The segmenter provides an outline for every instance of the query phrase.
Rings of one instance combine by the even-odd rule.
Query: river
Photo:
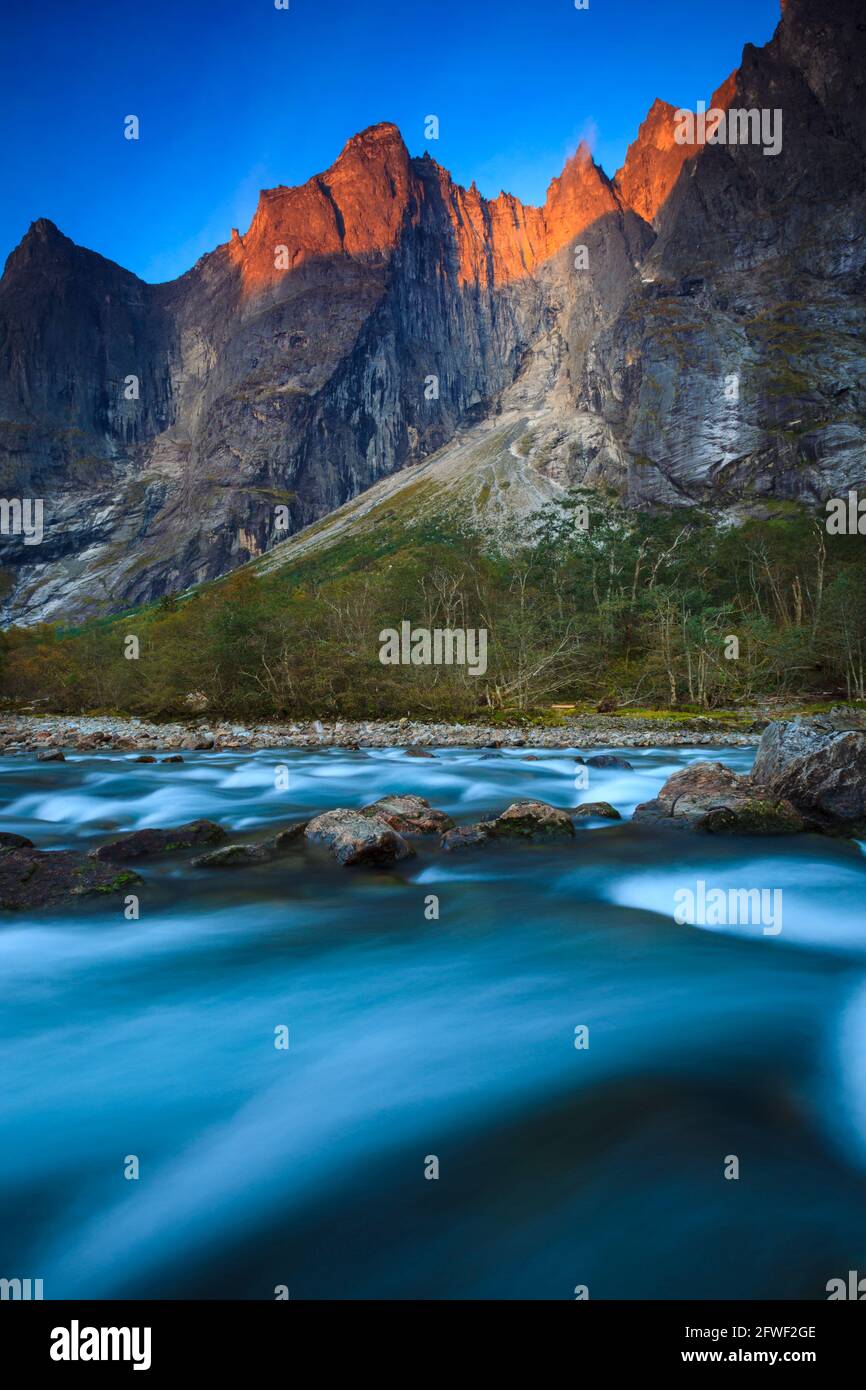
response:
[[[0,1277],[43,1278],[45,1297],[148,1297],[337,1298],[573,1298],[584,1287],[592,1298],[824,1298],[827,1280],[866,1268],[866,862],[861,845],[808,836],[760,840],[661,835],[626,823],[580,825],[573,843],[441,853],[433,841],[390,871],[347,870],[297,851],[271,864],[217,872],[190,868],[188,855],[141,862],[140,919],[125,920],[122,901],[85,901],[65,913],[0,914]],[[0,758],[0,829],[29,835],[40,848],[91,847],[115,831],[210,817],[250,839],[302,815],[408,790],[464,821],[530,795],[563,807],[607,799],[626,817],[679,767],[708,755],[745,772],[754,750],[626,749],[634,769],[591,769],[589,790],[575,790],[575,752],[441,750],[429,761],[396,750],[187,754],[184,764],[137,764],[124,754],[68,754],[65,764],[38,763],[30,754]],[[678,925],[673,895],[697,884],[782,890],[785,916],[778,935],[749,924],[715,927]]]

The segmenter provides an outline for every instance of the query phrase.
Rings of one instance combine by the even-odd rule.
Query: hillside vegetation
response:
[[[782,697],[863,699],[866,633],[866,554],[858,536],[828,537],[821,520],[782,504],[775,515],[734,527],[697,512],[629,513],[594,498],[591,530],[580,531],[573,520],[585,498],[574,493],[567,508],[542,517],[534,531],[503,546],[430,520],[414,526],[397,518],[276,570],[262,562],[155,605],[67,630],[54,626],[7,630],[0,640],[0,693],[7,708],[37,707],[56,712],[114,711],[159,718],[204,710],[227,717],[460,718],[527,715],[560,701],[708,709]],[[427,628],[487,629],[487,671],[482,676],[456,666],[382,665],[379,632],[405,621]]]

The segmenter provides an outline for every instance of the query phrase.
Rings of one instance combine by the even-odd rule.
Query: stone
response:
[[[525,800],[513,803],[490,824],[489,837],[496,839],[507,839],[552,840],[573,838],[574,829],[569,813],[536,800]]]
[[[269,862],[274,858],[274,854],[262,844],[228,844],[191,860],[192,867],[218,868],[241,867]]]
[[[263,843],[265,847],[278,853],[284,852],[296,844],[303,837],[308,821],[302,820],[282,829]]]
[[[358,865],[379,866],[390,865],[415,853],[403,837],[381,818],[361,811],[339,808],[313,818],[307,825],[304,833],[308,844],[327,848],[339,863],[345,866]]]
[[[489,822],[479,822],[466,825],[457,826],[445,833],[442,837],[440,843],[441,848],[448,852],[481,846],[489,841]]]
[[[132,832],[90,851],[90,857],[97,860],[123,863],[130,859],[173,852],[210,844],[216,844],[226,838],[226,832],[221,826],[207,819],[201,819],[168,829],[144,829]]]
[[[572,812],[572,816],[576,819],[599,818],[614,820],[622,819],[621,814],[608,802],[596,802],[580,803]]]
[[[739,776],[719,762],[698,762],[678,771],[667,780],[656,798],[636,807],[632,820],[665,828],[683,829],[711,833],[735,833],[753,835],[771,835],[797,833],[805,829],[804,821],[791,803],[758,786],[748,778]]]
[[[33,848],[33,842],[26,837],[10,832],[0,832],[0,851],[12,848]]]
[[[126,891],[141,883],[140,877],[132,871],[95,863],[88,857],[74,851],[42,851],[25,847],[8,849],[0,855],[0,907],[9,911],[30,910],[68,903],[86,896],[99,895],[109,896]]]
[[[384,820],[403,836],[441,834],[455,825],[453,819],[444,813],[433,808],[425,798],[412,794],[399,794],[384,797],[362,808],[365,814],[372,814]]]
[[[140,763],[150,763],[148,764],[156,763],[157,760],[155,756],[148,754],[139,754],[133,761]]]
[[[447,851],[476,847],[494,842],[551,842],[572,839],[575,833],[570,814],[546,803],[535,800],[524,800],[513,803],[497,816],[467,825],[457,826],[442,837],[441,847]]]
[[[162,758],[160,762],[169,764],[178,763],[183,763],[184,761],[183,757],[179,754],[174,754],[169,756]]]
[[[856,833],[866,826],[866,732],[845,718],[820,716],[770,724],[762,736],[751,775],[752,783],[770,788],[775,795],[789,800],[806,819],[812,829]]]
[[[60,762],[65,761],[65,755],[60,749],[47,749],[37,753],[37,761],[42,762]]]

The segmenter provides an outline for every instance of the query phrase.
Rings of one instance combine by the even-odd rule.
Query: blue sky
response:
[[[779,20],[779,0],[691,0],[590,0],[588,10],[576,11],[573,0],[290,0],[287,12],[267,0],[35,0],[5,9],[0,29],[0,264],[36,217],[48,216],[70,237],[153,281],[171,278],[251,220],[260,187],[299,183],[328,167],[352,133],[380,120],[395,121],[413,155],[428,151],[460,181],[494,197],[503,187],[528,202],[538,202],[582,135],[590,138],[598,162],[612,175],[655,96],[692,108],[738,65],[744,43],[764,44]],[[123,120],[130,113],[141,119],[140,141],[123,139]],[[440,140],[424,141],[424,118],[433,113],[440,119]]]

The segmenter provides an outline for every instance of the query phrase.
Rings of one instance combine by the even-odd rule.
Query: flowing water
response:
[[[866,868],[862,846],[811,837],[763,840],[660,835],[634,825],[591,823],[569,845],[442,853],[430,842],[392,871],[346,870],[299,850],[270,865],[216,872],[189,868],[189,855],[142,862],[141,919],[125,921],[122,900],[0,920],[0,1277],[44,1278],[45,1297],[271,1297],[282,1284],[293,1298],[571,1298],[580,1284],[595,1298],[824,1298],[827,1279],[866,1268]],[[190,754],[183,765],[138,765],[122,754],[74,755],[54,766],[21,755],[0,760],[0,828],[29,835],[41,848],[91,847],[114,831],[213,817],[242,838],[256,838],[301,815],[411,790],[464,821],[530,795],[567,808],[582,800],[609,800],[626,816],[675,770],[706,750],[628,750],[634,769],[591,769],[589,791],[575,790],[575,749],[528,762],[520,752],[441,751],[428,762],[396,750]],[[673,894],[701,880],[712,886],[782,889],[784,929],[677,925]],[[751,749],[712,752],[739,772],[749,768]],[[275,765],[289,767],[289,791],[275,789]],[[139,1158],[139,1180],[123,1177],[130,1155]],[[274,1046],[279,1027],[289,1028],[289,1049]],[[579,1028],[588,1027],[589,1047],[574,1046]]]

